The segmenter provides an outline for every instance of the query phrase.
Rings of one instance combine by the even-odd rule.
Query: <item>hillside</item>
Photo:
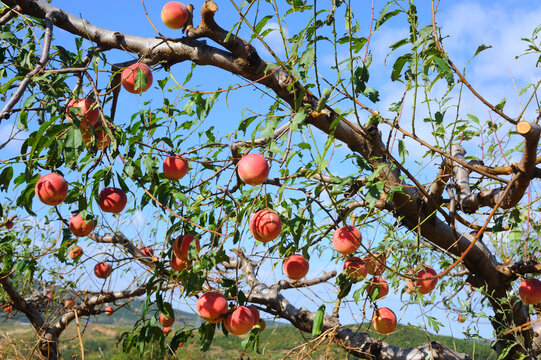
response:
[[[176,353],[176,357],[166,357],[166,359],[199,359],[203,360],[248,359],[280,359],[288,356],[289,350],[298,347],[289,354],[290,358],[296,358],[303,353],[307,359],[347,359],[352,358],[328,339],[297,347],[308,342],[313,338],[309,334],[303,333],[292,327],[267,319],[267,328],[260,336],[260,354],[256,355],[242,352],[240,338],[236,336],[225,336],[217,329],[214,342],[208,352],[200,352],[200,343],[197,338],[192,338]],[[118,344],[118,340],[123,332],[129,332],[140,314],[141,302],[133,302],[130,308],[124,308],[109,316],[102,315],[80,322],[80,331],[84,333],[83,340],[85,359],[139,360],[143,358],[157,358],[159,351],[156,345],[148,344],[146,352],[143,356],[133,350],[128,354],[123,354]],[[26,350],[24,346],[17,345],[17,351],[27,355],[33,343],[33,329],[28,325],[23,325],[20,316],[5,322],[5,317],[0,319],[0,348],[7,349],[8,358],[20,359],[14,356],[14,346],[10,348],[8,339],[17,344],[28,344]],[[449,347],[472,355],[473,359],[497,359],[496,355],[487,344],[450,338],[445,336],[431,335],[429,339],[439,341]],[[427,334],[420,330],[399,326],[396,332],[386,338],[372,334],[400,347],[417,346],[427,342]],[[72,323],[61,337],[61,351],[64,359],[81,359],[81,349],[76,324]],[[176,310],[176,317],[180,322],[176,322],[175,326],[197,326],[201,321],[196,315]],[[172,337],[171,333],[165,342],[168,343]],[[154,309],[147,313],[154,314]]]

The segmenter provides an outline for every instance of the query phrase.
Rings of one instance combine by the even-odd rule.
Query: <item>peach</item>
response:
[[[8,230],[13,228],[14,226],[14,222],[11,220],[7,220],[4,224],[4,225]]]
[[[112,141],[110,137],[105,130],[101,129],[96,129],[96,146],[98,150],[102,150],[108,146]],[[92,134],[91,130],[85,130],[81,131],[83,143],[87,149],[91,147],[92,143]],[[97,127],[101,127],[101,121],[95,126]]]
[[[527,304],[535,305],[541,302],[541,281],[537,279],[533,278],[524,279],[519,286],[519,295],[523,302]]]
[[[459,323],[464,323],[466,321],[466,317],[464,315],[460,314],[458,317],[458,319],[457,319]]]
[[[92,219],[87,220],[83,219],[80,213],[76,215],[71,217],[70,216],[69,228],[72,234],[78,237],[82,237],[86,236],[91,233],[94,229],[96,225],[95,221]]]
[[[69,298],[65,300],[65,307],[69,309],[73,307],[75,305],[75,301],[71,298]]]
[[[333,245],[336,251],[340,253],[345,255],[349,255],[355,252],[359,248],[362,238],[360,232],[353,226],[343,226],[335,231],[333,235]]]
[[[408,275],[411,275],[422,280],[414,280],[406,279],[406,284],[408,288],[407,292],[417,291],[422,294],[426,294],[432,291],[436,287],[438,280],[437,278],[433,278],[438,275],[433,268],[427,265],[422,265],[422,267],[416,271],[413,268],[408,271]]]
[[[98,202],[99,206],[104,212],[119,213],[124,209],[127,203],[127,197],[124,191],[118,188],[107,187],[100,191],[99,196]]]
[[[14,311],[14,306],[12,305],[5,305],[3,308],[4,311],[9,314],[10,313]]]
[[[368,256],[362,259],[366,263],[368,274],[376,276],[382,275],[385,269],[386,261],[386,255],[383,253],[373,253]]]
[[[379,291],[374,300],[377,300],[384,297],[388,294],[389,290],[388,284],[387,283],[385,279],[378,277],[373,277],[370,281],[368,286],[366,288],[367,293],[372,299],[372,295],[377,288]]]
[[[176,1],[171,1],[164,5],[161,11],[161,18],[163,23],[168,27],[172,29],[180,29],[184,27],[189,17],[189,12],[187,8],[183,3]]]
[[[181,156],[169,156],[164,160],[163,165],[163,172],[166,177],[171,180],[178,180],[184,177],[187,173],[189,169],[189,165],[187,160]]]
[[[181,271],[186,269],[190,267],[190,264],[186,261],[178,259],[173,253],[170,261],[170,265],[173,270],[177,271]]]
[[[37,182],[35,186],[35,192],[40,201],[47,205],[54,206],[58,205],[63,202],[66,198],[68,193],[68,184],[62,175],[55,173],[49,173],[49,174],[42,176]]]
[[[77,260],[81,257],[83,253],[83,249],[79,246],[73,246],[70,250],[68,254],[69,257],[73,260]]]
[[[106,306],[108,307],[105,307],[104,311],[106,315],[111,316],[114,312],[113,308],[110,306]]]
[[[249,223],[249,227],[250,231],[256,240],[266,243],[273,240],[279,236],[281,231],[282,226],[282,222],[279,216],[274,211],[268,210],[260,210],[252,216]]]
[[[122,71],[121,76],[121,81],[123,86],[127,91],[131,93],[138,94],[143,92],[149,89],[153,81],[153,77],[151,72],[148,66],[142,63],[136,63],[129,66]]]
[[[160,324],[164,327],[169,327],[173,325],[175,320],[175,319],[174,315],[169,316],[165,314],[161,313],[160,312],[159,320]]]
[[[139,249],[143,255],[147,257],[151,257],[151,259],[154,255],[154,252],[152,248],[148,246],[144,246]]]
[[[196,309],[200,317],[204,318],[207,322],[216,323],[221,322],[228,311],[228,303],[226,299],[222,294],[214,292],[206,292],[199,297],[196,304]]]
[[[163,333],[166,335],[173,330],[169,327],[164,327],[163,329]]]
[[[188,261],[188,254],[190,247],[191,243],[195,240],[195,247],[199,253],[200,247],[199,239],[196,234],[191,234],[182,235],[176,238],[173,244],[173,252],[177,258],[184,261]]]
[[[343,266],[343,270],[348,278],[356,281],[363,280],[367,275],[367,269],[366,265],[364,261],[357,257],[350,257],[345,261]]]
[[[308,272],[309,268],[309,264],[307,260],[303,256],[296,254],[290,256],[284,261],[283,266],[283,270],[288,278],[294,280],[298,280],[304,277]]]
[[[262,155],[253,153],[245,156],[238,162],[237,168],[237,172],[240,178],[245,184],[254,185],[259,185],[265,182],[268,176],[270,169],[266,160]]]
[[[103,262],[99,262],[101,263],[96,264],[94,268],[94,272],[97,277],[101,279],[105,279],[110,275],[112,271],[112,267],[107,263]]]
[[[372,319],[372,324],[376,332],[380,334],[388,334],[392,332],[396,328],[397,324],[397,320],[396,316],[393,311],[385,307],[381,307],[374,312]]]
[[[244,306],[239,306],[223,320],[223,324],[228,331],[230,333],[234,335],[242,335],[248,333],[253,327],[255,323],[251,310]]]
[[[94,102],[89,99],[83,99],[77,100],[73,99],[68,103],[66,115],[66,119],[73,124],[72,113],[75,113],[80,122],[80,129],[89,129],[90,125],[95,126],[99,121],[99,109],[97,108],[92,109]]]
[[[251,311],[254,318],[254,326],[257,324],[260,318],[260,314],[259,311],[256,306],[252,305],[247,306],[247,308]]]

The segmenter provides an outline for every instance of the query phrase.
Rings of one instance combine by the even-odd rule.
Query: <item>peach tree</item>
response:
[[[537,151],[540,134],[538,80],[515,92],[520,108],[512,105],[515,88],[507,89],[507,100],[489,99],[468,80],[466,69],[491,47],[482,44],[465,59],[453,60],[446,50],[447,32],[438,24],[439,1],[415,6],[412,1],[392,1],[384,5],[339,0],[237,1],[226,2],[200,1],[193,5],[166,4],[155,5],[141,2],[136,32],[115,31],[116,23],[94,25],[85,19],[86,5],[71,13],[44,0],[2,0],[1,23],[0,202],[0,304],[7,312],[24,314],[36,332],[35,356],[46,359],[60,358],[59,337],[70,323],[121,308],[137,297],[157,306],[158,314],[145,314],[121,340],[125,350],[157,342],[163,351],[174,353],[180,343],[197,339],[204,350],[209,348],[217,330],[233,334],[250,333],[243,345],[256,351],[262,324],[256,317],[279,318],[317,339],[313,344],[334,344],[356,357],[371,359],[466,359],[470,357],[433,340],[408,348],[400,348],[373,333],[391,334],[405,312],[417,311],[427,332],[438,332],[442,320],[423,310],[435,306],[455,320],[489,318],[494,334],[492,346],[502,359],[536,358],[540,352],[536,322],[541,300],[539,242],[537,178],[541,176]],[[199,327],[185,326],[165,335],[160,326],[174,326],[173,306],[187,304],[204,319]],[[407,26],[405,34],[393,33],[388,58],[371,53],[380,33],[394,22]],[[534,71],[541,61],[537,27],[523,41],[523,54]],[[386,295],[402,301],[397,307],[382,307]],[[281,273],[285,258],[291,278],[287,280]],[[346,320],[345,309],[355,308],[355,316]],[[325,299],[314,289],[329,288]],[[398,91],[386,94],[390,82]]]

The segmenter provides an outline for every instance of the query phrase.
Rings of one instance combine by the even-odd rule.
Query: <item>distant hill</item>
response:
[[[236,336],[225,336],[217,329],[214,341],[209,351],[200,352],[200,342],[196,337],[191,339],[177,352],[176,357],[168,356],[164,359],[216,360],[251,359],[282,359],[290,350],[295,348],[292,358],[306,356],[305,359],[354,359],[329,339],[311,343],[312,335],[302,332],[289,325],[271,320],[267,320],[267,329],[261,334],[259,348],[261,354],[246,353],[241,350],[241,339]],[[156,357],[158,347],[148,344],[146,353],[142,356],[134,350],[129,354],[123,354],[117,342],[122,333],[131,331],[133,324],[140,318],[143,301],[136,300],[126,307],[118,310],[111,316],[102,315],[90,318],[88,322],[82,324],[85,359],[138,360]],[[477,342],[430,334],[430,340],[436,340],[457,351],[469,354],[475,359],[497,360],[496,354],[486,342]],[[404,347],[418,346],[427,342],[427,335],[424,331],[399,325],[395,333],[387,337],[371,333],[375,337],[397,346]],[[18,316],[6,322],[4,313],[0,317],[0,348],[4,348],[2,341],[2,333],[7,332],[11,338],[31,343],[34,332],[30,326],[21,326],[25,321],[24,317]],[[71,324],[61,338],[61,350],[64,359],[80,359],[81,349],[75,324]],[[180,322],[175,323],[176,329],[185,325],[198,327],[202,320],[197,315],[176,310],[176,317]],[[147,317],[154,315],[157,309],[153,306],[147,313]],[[362,325],[352,328],[361,331],[366,331],[366,326]],[[168,343],[173,335],[169,335],[167,339]]]

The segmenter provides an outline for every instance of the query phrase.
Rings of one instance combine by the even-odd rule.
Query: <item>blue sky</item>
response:
[[[519,38],[529,37],[541,18],[541,6],[535,1],[441,1],[437,22],[443,28],[444,46],[459,69],[463,67],[482,43],[493,47],[480,54],[471,64],[467,72],[467,78],[478,91],[491,102],[498,103],[501,98],[507,98],[506,111],[510,116],[517,116],[525,102],[527,94],[518,99],[515,93],[514,81],[518,90],[540,78],[540,69],[535,67],[535,57],[514,58],[522,53],[526,46]],[[64,0],[59,1],[53,0],[52,4],[82,17],[98,26],[144,37],[152,37],[157,34],[147,20],[140,1],[130,0],[85,2]],[[391,114],[387,111],[390,104],[399,100],[403,92],[403,84],[390,82],[390,69],[397,55],[392,53],[387,59],[389,45],[408,35],[408,25],[401,19],[395,18],[373,35],[370,45],[373,61],[369,86],[380,90],[381,101],[373,106],[385,115]],[[250,108],[264,112],[269,101],[247,88],[232,93],[228,98],[227,104],[222,100],[206,122],[204,126],[215,126],[222,135],[233,129],[246,106],[246,98],[250,99]],[[231,82],[242,84],[243,80],[210,67],[204,67],[196,70],[189,86],[197,86],[201,91],[227,87]],[[139,97],[121,91],[117,113],[117,120],[127,119],[137,109],[148,109],[147,101],[160,101],[161,95],[156,91],[150,91]],[[417,308],[413,305],[401,310],[402,302],[397,294],[392,294],[380,302],[380,306],[387,306],[393,309],[401,319],[401,323],[422,324],[423,320]],[[460,337],[464,328],[471,325],[470,320],[461,325],[456,322],[457,314],[446,315],[438,308],[431,310],[431,315],[440,318],[444,326],[440,332]],[[164,2],[148,0],[145,4],[151,19],[162,34],[172,37],[180,36],[180,32],[166,28],[161,22],[159,13]],[[146,222],[150,220],[149,214],[137,212],[131,218],[123,220],[131,225],[131,233],[142,242],[147,236]],[[308,278],[315,277],[325,271],[341,269],[341,265],[331,260],[327,253],[320,260],[312,259]],[[218,23],[228,30],[239,17],[229,2],[219,2],[220,9],[216,17]],[[319,306],[319,300],[311,301],[315,294],[307,290],[301,290],[306,295],[301,297],[297,291],[289,290],[285,292],[294,304],[314,310]],[[488,116],[487,110],[466,91],[463,103],[465,109],[461,116],[468,112],[484,118]],[[361,31],[366,32],[370,20],[369,15],[360,16],[370,11],[370,2],[356,0],[354,12],[361,23]],[[272,282],[283,278],[280,264],[276,267],[266,264],[261,274],[266,281]],[[354,318],[359,319],[359,307],[349,303],[341,313],[341,319],[346,322]],[[418,4],[421,26],[428,25],[430,1],[423,1]],[[277,31],[266,38],[278,55],[283,57],[286,53],[278,48],[282,44]],[[191,65],[187,63],[175,65],[172,69],[173,75],[181,81]],[[338,162],[331,162],[330,169],[336,175],[349,175],[350,168],[344,167]],[[73,38],[60,30],[55,32],[62,46],[73,46]],[[112,62],[129,60],[131,55],[114,50],[108,57]],[[316,294],[327,300],[335,296],[331,287],[319,287]],[[481,319],[479,331],[485,337],[491,337],[491,328],[486,319]],[[10,130],[10,122],[3,122],[0,126],[0,144]],[[406,143],[414,161],[421,150],[416,143]],[[0,158],[5,159],[18,149],[18,145],[0,150]],[[287,34],[296,33],[301,19],[287,23]],[[332,64],[332,59],[320,53],[320,70]],[[478,152],[479,144],[473,141],[464,145],[469,152]],[[411,98],[407,98],[403,119],[411,116]],[[127,283],[117,277],[109,286],[116,289]],[[429,182],[435,174],[427,172],[419,175]],[[165,77],[166,73],[156,71],[154,75],[154,81]],[[447,89],[443,83],[436,87],[435,92],[443,93]],[[419,134],[430,131],[428,125],[420,125]],[[531,120],[535,115],[533,107],[525,113]],[[270,60],[262,46],[255,41],[256,47]],[[323,143],[326,136],[316,132],[315,137]],[[500,133],[503,138],[510,128],[504,126]],[[346,148],[336,148],[337,153],[343,156]],[[179,304],[184,310],[194,302]],[[198,14],[202,1],[194,3]],[[277,169],[272,169],[270,176],[277,176]],[[245,26],[239,35],[247,36]],[[267,26],[276,27],[277,22],[270,22]],[[376,234],[367,234],[367,238],[376,238]],[[109,221],[118,222],[114,218],[106,217]],[[423,110],[419,110],[418,116],[423,116]],[[199,19],[197,15],[193,22],[198,23]],[[105,85],[105,77],[100,84]]]

